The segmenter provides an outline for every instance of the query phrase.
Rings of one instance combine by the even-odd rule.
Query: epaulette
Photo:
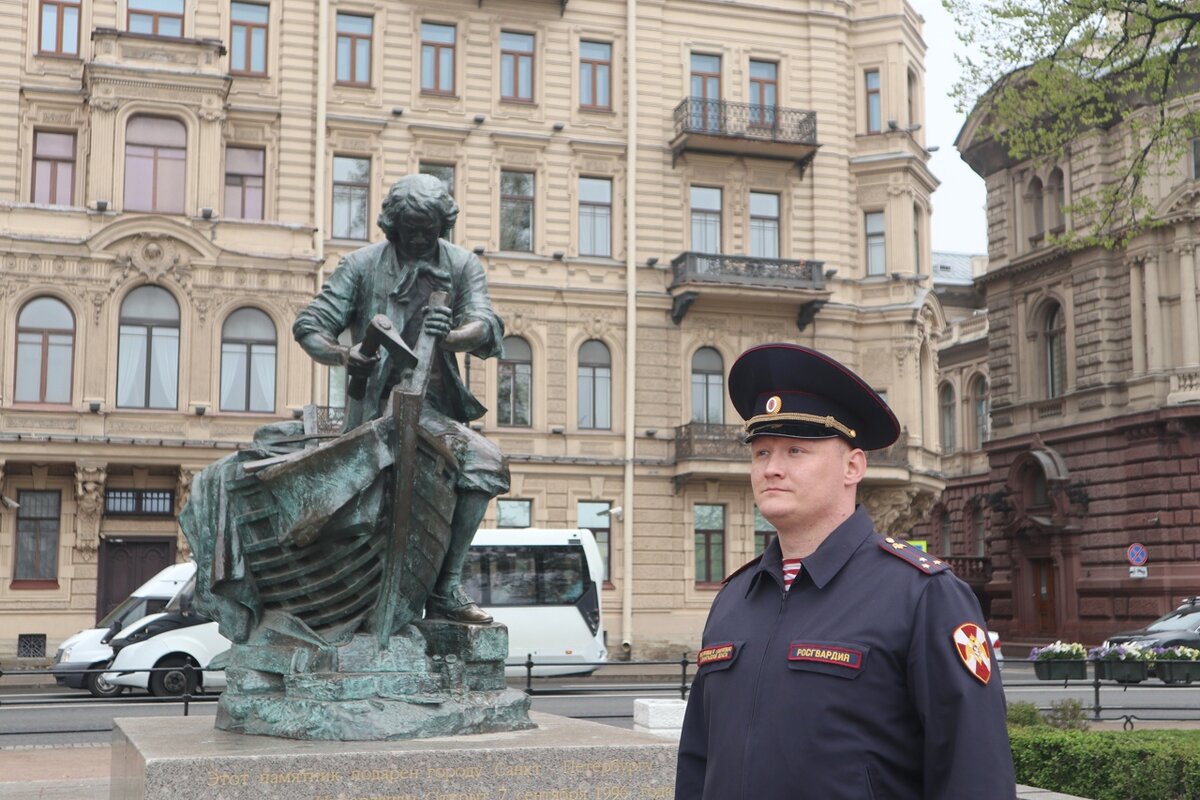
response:
[[[927,574],[934,574],[951,569],[949,565],[944,561],[929,555],[913,545],[893,537],[884,537],[879,540],[880,548]]]
[[[749,568],[758,564],[762,560],[762,555],[760,554],[746,563],[730,574],[722,580],[722,585],[728,584],[733,578]]]

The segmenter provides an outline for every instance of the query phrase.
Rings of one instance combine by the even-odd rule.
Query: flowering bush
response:
[[[1200,661],[1200,649],[1193,648],[1181,645],[1164,648],[1154,648],[1156,658],[1163,660],[1192,661]]]
[[[1035,661],[1064,660],[1083,660],[1088,657],[1088,653],[1084,645],[1076,642],[1068,643],[1057,641],[1052,644],[1042,647],[1034,647],[1030,652],[1029,659]]]
[[[1153,662],[1158,655],[1159,648],[1147,648],[1134,644],[1120,644],[1118,645],[1103,645],[1088,651],[1088,659],[1092,661],[1144,661]]]

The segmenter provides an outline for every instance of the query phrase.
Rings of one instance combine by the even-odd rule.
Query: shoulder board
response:
[[[761,561],[762,555],[759,555],[740,567],[729,575],[722,581],[722,585],[726,585],[736,576],[750,568],[757,565]]]
[[[930,575],[951,569],[945,561],[927,554],[918,548],[902,540],[892,537],[881,537],[878,542],[880,548],[886,552],[899,558],[920,571]]]

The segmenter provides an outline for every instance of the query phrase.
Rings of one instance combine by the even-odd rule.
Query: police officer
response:
[[[763,554],[730,576],[714,601],[706,625],[680,743],[675,798],[683,800],[1013,800],[1015,783],[1000,676],[977,599],[943,562],[899,540],[876,533],[867,511],[856,503],[856,490],[866,471],[865,451],[887,447],[899,437],[899,422],[881,398],[853,372],[822,353],[794,344],[767,344],[745,351],[730,369],[729,390],[734,405],[745,421],[752,459],[751,482],[757,506],[779,533]]]

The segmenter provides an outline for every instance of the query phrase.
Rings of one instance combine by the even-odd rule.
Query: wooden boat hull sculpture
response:
[[[198,563],[196,607],[219,622],[223,634],[234,642],[225,660],[228,687],[220,700],[216,727],[241,732],[316,739],[388,739],[529,728],[527,696],[506,687],[507,630],[501,625],[480,626],[420,618],[446,556],[454,507],[458,461],[442,442],[421,427],[420,418],[432,340],[421,337],[412,374],[393,391],[390,413],[335,437],[323,433],[314,408],[307,408],[302,421],[264,426],[256,433],[254,450],[234,454],[199,473],[180,522]]]

